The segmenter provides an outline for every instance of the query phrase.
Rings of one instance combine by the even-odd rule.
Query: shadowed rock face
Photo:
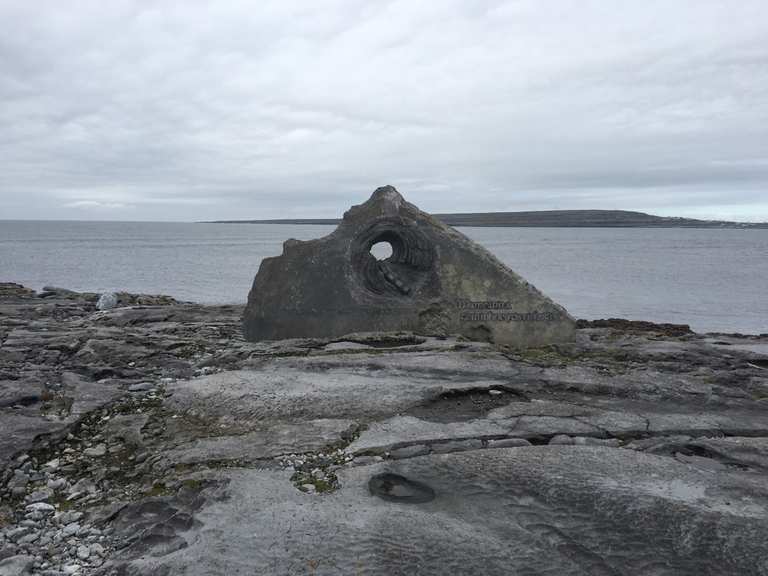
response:
[[[567,312],[501,263],[490,253],[464,236],[405,201],[395,188],[387,186],[376,190],[368,201],[349,210],[336,230],[326,237],[306,242],[287,240],[282,256],[263,260],[253,283],[243,321],[245,337],[252,341],[305,337],[335,337],[355,332],[407,330],[430,335],[462,334],[470,338],[524,347],[571,340],[574,333],[574,322]],[[379,261],[371,252],[371,248],[378,243],[389,243],[392,255]]]

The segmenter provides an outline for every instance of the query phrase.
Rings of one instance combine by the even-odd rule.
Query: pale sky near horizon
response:
[[[768,221],[768,3],[764,0],[554,1],[365,1],[161,2],[121,0],[72,2],[0,0],[0,219],[192,220],[339,216],[349,206],[364,201],[377,186],[393,183],[408,200],[433,213],[558,209],[628,209],[673,216]]]

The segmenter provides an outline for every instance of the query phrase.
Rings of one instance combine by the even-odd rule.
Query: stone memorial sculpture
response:
[[[311,241],[287,240],[281,256],[264,259],[254,280],[243,319],[244,336],[251,341],[312,337],[335,338],[358,332],[407,331],[427,335],[460,334],[474,340],[488,341],[519,347],[539,346],[573,339],[575,322],[566,311],[504,265],[489,252],[459,232],[405,201],[393,186],[377,188],[368,201],[347,211],[337,229],[327,236]],[[391,245],[391,256],[379,260],[370,250],[380,242]]]

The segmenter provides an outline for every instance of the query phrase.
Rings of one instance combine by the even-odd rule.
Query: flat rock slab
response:
[[[114,573],[153,576],[173,574],[691,574],[768,574],[768,444],[768,374],[754,348],[768,339],[697,335],[647,323],[610,322],[608,326],[579,328],[572,344],[521,350],[449,337],[429,337],[408,332],[356,333],[330,338],[251,343],[240,339],[238,308],[183,305],[119,308],[96,313],[94,300],[51,290],[45,297],[21,294],[0,305],[0,400],[2,480],[0,487],[0,556],[33,562],[32,573],[69,571],[76,557],[82,576]]]
[[[342,441],[344,433],[355,425],[354,421],[335,419],[307,420],[300,424],[283,424],[270,426],[266,430],[249,432],[242,435],[211,436],[197,439],[189,443],[177,447],[165,453],[161,466],[187,465],[221,461],[230,461],[251,462],[276,458],[294,453],[302,453],[319,451],[328,446]]]
[[[471,345],[450,340],[456,347],[443,347],[438,350],[425,349],[427,343],[404,352],[399,349],[389,351],[340,353],[329,355],[264,359],[260,362],[258,370],[231,371],[170,384],[168,406],[175,411],[228,422],[243,428],[263,426],[264,422],[295,421],[304,418],[354,418],[365,421],[399,412],[438,397],[446,391],[504,386],[516,371],[502,354],[483,345]]]
[[[0,420],[3,432],[0,438],[0,469],[13,457],[21,451],[31,447],[36,438],[43,437],[54,438],[65,433],[69,427],[85,414],[109,403],[124,394],[113,384],[83,383],[80,387],[62,389],[60,393],[65,411],[58,411],[59,406],[55,403],[49,411],[41,413],[41,400],[39,399],[30,406],[18,406],[0,410]]]
[[[182,534],[188,546],[159,558],[142,558],[133,562],[139,573],[151,574],[157,568],[190,575],[269,574],[499,574],[637,575],[766,574],[768,557],[764,537],[768,530],[766,495],[726,473],[714,477],[668,458],[606,448],[557,446],[516,448],[421,457],[349,469],[341,475],[342,489],[329,495],[308,495],[291,488],[284,472],[234,470],[227,473],[227,487],[195,515],[201,525]],[[381,498],[371,493],[370,480],[384,473],[429,486],[435,497],[424,503]]]

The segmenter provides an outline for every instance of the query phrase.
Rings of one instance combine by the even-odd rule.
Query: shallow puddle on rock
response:
[[[505,406],[513,401],[528,401],[525,397],[505,389],[497,388],[485,389],[449,390],[430,400],[408,410],[407,414],[425,420],[437,422],[459,422],[486,417],[490,411]]]
[[[384,473],[375,475],[370,479],[368,484],[371,494],[379,497],[387,501],[407,503],[423,503],[431,501],[435,498],[435,493],[433,489],[424,483],[412,480],[400,475],[392,473]]]

